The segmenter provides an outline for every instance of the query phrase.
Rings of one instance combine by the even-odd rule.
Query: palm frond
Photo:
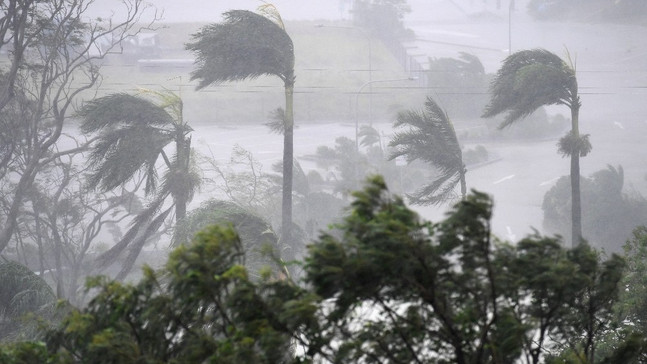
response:
[[[284,109],[279,107],[270,112],[270,121],[269,121],[263,125],[267,126],[270,130],[270,132],[281,135],[283,135],[285,130],[286,117]]]
[[[115,262],[123,251],[137,242],[137,238],[141,236],[143,231],[149,228],[151,222],[162,207],[165,200],[169,193],[168,191],[162,191],[147,207],[138,213],[130,224],[130,227],[118,243],[100,255],[95,260],[94,270],[104,268]]]
[[[227,81],[238,81],[246,79],[253,79],[263,75],[272,75],[280,77],[284,82],[293,82],[294,72],[294,49],[292,41],[285,30],[268,18],[250,11],[242,10],[232,10],[224,14],[224,22],[203,27],[199,32],[193,35],[193,42],[186,45],[187,49],[193,51],[196,55],[196,68],[191,74],[191,80],[199,80],[198,89],[211,85]]]
[[[461,176],[458,172],[454,174],[442,174],[435,180],[431,183],[425,185],[413,193],[407,195],[411,204],[424,206],[435,205],[439,205],[457,199],[458,195],[455,191],[455,186],[460,182]]]
[[[10,318],[17,319],[24,313],[36,311],[44,305],[56,300],[55,294],[47,283],[28,268],[14,261],[6,261],[0,263],[0,296],[0,313]]]
[[[408,162],[418,159],[431,164],[440,169],[443,173],[462,168],[462,152],[452,124],[447,115],[433,99],[428,96],[423,112],[407,111],[399,113],[394,127],[409,129],[396,132],[389,145],[393,150],[390,159],[400,156],[406,156]]]
[[[170,206],[152,219],[146,228],[143,234],[142,234],[130,244],[128,254],[122,264],[122,268],[115,278],[118,280],[124,280],[131,270],[144,245],[149,239],[152,236],[157,232],[173,209],[175,206]]]
[[[163,126],[172,123],[173,119],[164,109],[159,107],[149,100],[124,93],[117,93],[95,99],[88,102],[76,112],[83,120],[80,128],[83,133],[94,133],[106,128],[110,128],[120,124],[156,126]]]
[[[283,29],[285,30],[285,26],[283,22],[282,18],[278,10],[273,4],[266,3],[259,6],[257,9],[260,14],[271,20]]]
[[[189,202],[193,199],[195,193],[198,189],[202,182],[202,175],[195,161],[195,158],[189,158],[189,161],[178,161],[177,152],[173,157],[171,162],[174,168],[167,169],[162,179],[161,189],[170,192],[174,199],[180,199]],[[179,167],[185,163],[187,167]]]
[[[568,104],[578,101],[571,98],[577,91],[577,82],[574,71],[560,58],[551,52],[541,49],[519,51],[505,59],[490,86],[491,99],[484,112],[483,117],[492,117],[504,112],[508,112],[500,128],[508,126],[518,120],[532,114],[539,106],[558,104]]]
[[[369,147],[376,144],[380,144],[380,135],[377,129],[373,128],[372,126],[366,125],[362,125],[359,130],[358,136],[360,137],[360,145],[364,147]]]
[[[460,182],[465,172],[461,148],[451,121],[445,112],[432,98],[428,97],[423,112],[407,111],[399,113],[394,127],[406,130],[396,132],[388,146],[393,148],[390,159],[402,156],[406,157],[408,162],[419,160],[429,163],[437,169],[439,174],[434,181],[410,195],[411,203],[422,205],[438,204],[448,201],[454,193],[455,186]]]
[[[166,111],[172,118],[176,124],[183,124],[183,102],[179,95],[170,90],[166,90],[160,91],[143,88],[139,88],[139,93],[146,96],[152,97],[155,100],[154,105]]]
[[[460,65],[459,64],[460,68],[463,73],[474,74],[485,74],[485,69],[482,63],[479,58],[475,55],[469,53],[463,52],[459,52],[459,57],[462,61]]]
[[[107,129],[93,145],[88,161],[92,168],[88,178],[89,187],[107,191],[117,187],[134,177],[137,171],[142,171],[147,174],[147,193],[155,190],[157,176],[155,164],[164,147],[173,141],[173,135],[165,130],[153,127],[135,125],[111,129]]]

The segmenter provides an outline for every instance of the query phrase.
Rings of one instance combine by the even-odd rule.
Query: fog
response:
[[[592,175],[611,166],[620,177],[623,195],[641,211],[647,195],[645,140],[647,133],[647,20],[597,20],[595,9],[583,17],[539,20],[528,11],[529,0],[515,0],[513,8],[508,0],[407,0],[412,10],[402,18],[408,38],[375,34],[354,24],[351,0],[273,0],[294,43],[296,81],[294,87],[294,155],[306,176],[316,174],[308,188],[294,193],[299,198],[294,219],[311,242],[324,227],[344,214],[336,204],[349,204],[349,190],[359,186],[349,170],[389,175],[390,188],[397,194],[409,194],[435,177],[435,169],[424,164],[387,161],[389,142],[394,134],[393,124],[399,111],[422,109],[426,96],[437,100],[451,119],[464,155],[480,149],[488,152],[485,159],[467,162],[467,187],[491,194],[495,203],[492,232],[502,239],[514,242],[535,231],[550,234],[561,232],[544,221],[543,198],[569,171],[569,159],[558,155],[557,142],[570,128],[570,110],[562,105],[551,105],[506,131],[495,129],[502,117],[486,120],[479,117],[489,96],[487,86],[509,54],[522,50],[543,48],[574,64],[581,101],[579,133],[591,135],[592,153],[580,159],[581,175],[594,190],[598,181]],[[282,161],[283,137],[265,126],[275,109],[285,107],[284,84],[275,76],[237,82],[226,82],[196,90],[197,82],[189,80],[196,56],[183,47],[202,25],[223,21],[222,13],[232,9],[256,10],[262,1],[151,0],[140,24],[156,20],[141,39],[128,38],[100,62],[102,77],[96,88],[83,92],[68,109],[76,111],[93,99],[116,93],[138,94],[143,89],[176,93],[183,101],[183,119],[190,128],[189,140],[196,153],[202,186],[188,203],[188,215],[210,199],[233,200],[267,219],[277,234],[282,222],[277,180],[271,166]],[[478,58],[483,67],[478,83],[440,84],[444,71],[434,68],[447,59],[458,60],[464,54]],[[125,235],[132,217],[108,223],[92,246],[85,247],[81,256],[109,251]],[[75,148],[81,139],[88,140],[93,136],[79,131],[80,116],[69,110],[61,138],[54,144],[57,151]],[[143,250],[167,252],[175,224],[169,217]],[[83,16],[92,19],[99,17],[119,20],[123,14],[116,12],[117,0],[97,0]],[[454,199],[441,205],[411,206],[425,219],[438,221],[460,197],[456,186]],[[6,216],[20,173],[13,169],[3,177],[3,212]],[[308,189],[332,195],[330,206],[307,205]],[[143,194],[143,176],[139,185],[132,181],[124,188],[140,199],[143,206],[155,199]],[[11,241],[11,254],[20,256],[23,238],[36,236],[30,227],[22,227],[27,234]],[[374,130],[374,141],[365,145],[355,139],[361,126]],[[56,185],[57,174],[48,172],[36,178],[41,189]],[[596,208],[597,199],[585,197],[583,215]],[[352,153],[356,142],[365,159],[341,160]],[[602,248],[618,252],[624,241],[615,241]],[[89,155],[85,150],[81,160],[68,163],[81,169]],[[160,159],[154,166],[162,176],[165,163]],[[97,195],[92,197],[103,203],[115,196]],[[601,226],[607,223],[604,216],[589,224]],[[163,148],[171,156],[172,142]],[[584,238],[593,236],[585,225]],[[170,208],[170,198],[159,205]],[[37,205],[31,199],[24,209]],[[299,256],[302,246],[290,253]],[[139,42],[133,49],[124,45]],[[130,253],[123,251],[121,261]],[[86,183],[76,181],[75,188]]]

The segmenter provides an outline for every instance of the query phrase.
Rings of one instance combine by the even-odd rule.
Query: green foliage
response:
[[[583,211],[587,211],[583,218],[583,232],[585,237],[591,245],[612,252],[621,252],[623,244],[631,237],[632,230],[647,221],[647,200],[638,193],[627,193],[623,191],[624,185],[624,175],[622,166],[615,167],[610,166],[594,173],[589,177],[581,177]],[[556,183],[544,196],[542,207],[544,214],[544,227],[548,232],[567,235],[570,228],[570,202],[571,189],[569,177],[562,177]]]
[[[452,123],[448,116],[432,98],[427,97],[423,112],[411,111],[400,112],[394,126],[405,131],[397,131],[388,145],[394,149],[389,158],[394,159],[403,155],[409,163],[415,160],[420,160],[429,164],[437,170],[438,174],[432,182],[425,185],[409,196],[412,204],[427,205],[441,204],[452,199],[455,195],[454,189],[460,182],[462,198],[466,193],[465,175],[466,171],[461,148]]]
[[[643,225],[634,229],[632,239],[628,239],[623,248],[627,261],[627,271],[623,279],[623,286],[627,288],[622,292],[622,299],[618,305],[618,309],[621,320],[628,322],[636,331],[644,333],[647,332],[647,228]]]
[[[340,234],[323,233],[309,248],[302,288],[286,279],[265,278],[251,282],[244,267],[244,250],[236,233],[230,228],[211,226],[197,234],[192,243],[175,248],[162,272],[145,269],[143,281],[132,286],[99,278],[90,283],[98,293],[85,309],[71,312],[60,327],[47,333],[47,358],[37,342],[28,355],[43,355],[42,359],[100,363],[310,363],[317,362],[340,363],[486,363],[597,362],[596,351],[605,335],[616,326],[612,309],[616,302],[625,261],[615,254],[605,261],[585,243],[574,249],[562,249],[560,239],[531,235],[514,246],[495,241],[491,233],[492,201],[486,194],[474,191],[451,209],[446,218],[438,223],[425,222],[398,197],[390,194],[382,177],[372,177],[363,190],[356,192],[349,213],[338,227]],[[643,336],[622,334],[603,358],[630,361],[645,352]],[[15,347],[0,347],[0,356],[11,356]]]
[[[189,243],[195,234],[212,224],[223,225],[230,224],[239,234],[245,257],[244,261],[252,276],[258,277],[263,267],[271,267],[272,271],[276,272],[280,270],[273,258],[279,259],[282,255],[278,245],[278,238],[272,229],[271,225],[259,216],[231,202],[215,200],[210,200],[205,202],[198,208],[191,211],[186,218],[179,221],[175,228],[173,236],[173,245],[177,246]]]
[[[101,278],[93,280],[89,286],[98,292],[85,309],[75,311],[68,315],[60,328],[49,333],[47,341],[49,352],[79,359],[89,363],[201,363],[205,362],[224,363],[279,363],[285,361],[291,351],[289,338],[283,320],[278,317],[284,304],[294,303],[294,310],[309,310],[294,301],[285,301],[283,297],[298,299],[300,289],[282,281],[262,280],[257,284],[251,282],[244,267],[244,252],[237,234],[230,228],[212,226],[197,234],[193,242],[174,249],[164,269],[159,274],[145,268],[143,280],[136,285],[127,285]],[[298,315],[289,315],[290,324],[300,326]]]
[[[338,362],[427,362],[460,363],[511,362],[525,356],[528,362],[537,363],[549,352],[560,352],[568,347],[584,348],[591,353],[601,336],[600,329],[611,320],[610,305],[614,302],[622,268],[622,259],[616,256],[605,262],[600,262],[595,252],[585,245],[571,251],[563,249],[558,239],[535,236],[528,237],[515,246],[497,245],[492,242],[489,222],[492,212],[492,203],[486,194],[475,192],[454,207],[446,219],[438,224],[423,222],[396,197],[390,197],[381,179],[373,179],[364,191],[356,193],[351,212],[340,228],[346,233],[339,239],[324,234],[318,243],[311,246],[306,268],[307,280],[326,303],[326,334],[342,344],[333,354]]]

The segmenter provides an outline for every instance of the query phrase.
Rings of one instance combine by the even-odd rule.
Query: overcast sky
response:
[[[188,21],[211,22],[217,22],[222,20],[222,13],[231,9],[238,9],[255,10],[264,2],[257,0],[148,0],[147,2],[159,9],[164,9],[163,22],[184,22]],[[341,19],[347,17],[349,1],[329,0],[272,0],[271,3],[278,9],[285,20]],[[119,9],[120,0],[96,0],[93,16],[109,16],[115,9]]]

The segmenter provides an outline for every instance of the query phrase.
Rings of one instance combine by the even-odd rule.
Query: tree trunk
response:
[[[182,131],[176,138],[176,161],[178,165],[174,166],[179,171],[172,171],[172,173],[181,173],[188,177],[190,170],[191,146],[191,138],[186,136]],[[180,188],[179,192],[172,196],[174,198],[175,206],[176,222],[181,220],[186,216],[188,201],[189,203],[189,195],[192,193],[188,190],[194,188],[194,186],[185,185]],[[187,182],[183,178],[182,182]]]
[[[285,82],[285,99],[286,104],[284,138],[283,163],[283,179],[282,202],[282,216],[281,239],[284,244],[292,245],[292,236],[291,232],[292,224],[292,194],[293,172],[293,128],[294,124],[293,105],[294,78],[288,78]]]
[[[581,151],[578,149],[571,154],[571,167],[570,171],[571,183],[571,192],[572,202],[571,206],[572,218],[572,228],[571,243],[572,247],[578,246],[582,241],[581,203],[580,184],[580,155]],[[575,95],[573,105],[571,105],[572,130],[572,134],[574,137],[579,139],[579,99],[577,95]]]
[[[465,200],[466,196],[467,189],[466,184],[465,173],[466,175],[466,169],[464,165],[463,164],[462,169],[460,176],[461,200]]]

